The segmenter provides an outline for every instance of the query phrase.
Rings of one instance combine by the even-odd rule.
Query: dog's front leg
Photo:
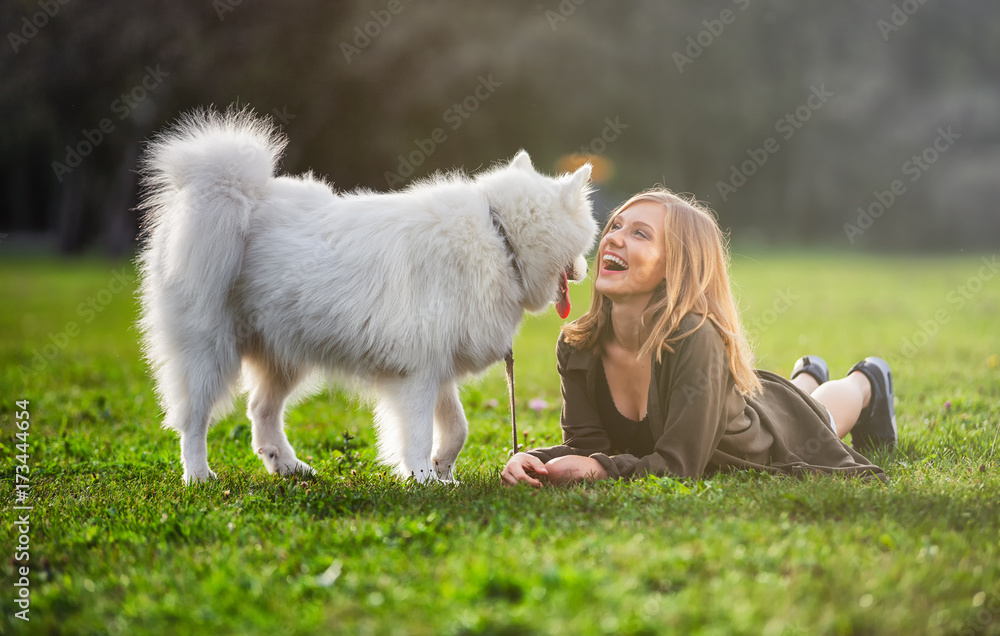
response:
[[[380,396],[376,409],[376,422],[378,429],[380,458],[383,462],[394,466],[395,473],[403,478],[412,478],[421,483],[439,479],[431,461],[431,454],[433,445],[434,415],[440,384],[436,377],[422,376],[413,376],[405,378],[382,381],[378,386]]]
[[[434,416],[434,442],[431,456],[436,475],[443,481],[453,481],[455,462],[465,443],[468,435],[468,425],[459,396],[458,387],[454,382],[446,382],[441,387],[438,393]]]

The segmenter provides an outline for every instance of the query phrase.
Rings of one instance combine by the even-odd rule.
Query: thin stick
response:
[[[518,446],[516,420],[514,380],[513,366],[514,362],[512,349],[505,357],[507,381],[509,393],[510,411],[512,430],[512,436],[513,454],[518,454]]]

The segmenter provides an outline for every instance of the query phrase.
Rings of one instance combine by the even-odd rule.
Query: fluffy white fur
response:
[[[145,159],[145,244],[140,256],[142,316],[140,326],[165,415],[164,425],[179,432],[185,483],[215,477],[207,462],[207,433],[211,420],[229,409],[240,384],[248,391],[253,447],[271,473],[312,472],[310,466],[298,459],[284,432],[283,412],[290,395],[312,372],[359,378],[375,391],[380,455],[399,475],[419,480],[452,480],[454,466],[468,433],[456,382],[465,376],[480,372],[505,356],[525,311],[542,311],[556,298],[562,273],[579,281],[587,271],[584,259],[597,231],[589,199],[589,165],[557,179],[537,174],[523,150],[510,162],[471,178],[458,173],[435,177],[393,193],[338,193],[311,175],[274,177],[285,139],[270,124],[246,112],[194,112],[153,142]],[[515,251],[513,260],[490,217],[491,205],[498,213]],[[523,274],[523,283],[516,278],[514,260]]]

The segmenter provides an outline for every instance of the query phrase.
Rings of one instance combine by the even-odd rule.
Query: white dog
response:
[[[509,163],[470,178],[458,173],[435,177],[393,193],[338,193],[311,175],[274,177],[286,138],[248,112],[194,112],[153,142],[145,159],[145,243],[140,257],[142,314],[140,325],[165,415],[164,426],[179,431],[185,483],[215,477],[206,459],[209,421],[229,410],[242,373],[252,427],[252,446],[272,474],[311,473],[310,466],[298,459],[284,432],[283,411],[292,392],[313,372],[358,378],[375,391],[380,457],[401,476],[425,480],[449,480],[469,429],[455,382],[504,358],[525,311],[541,311],[555,300],[562,316],[568,313],[567,279],[581,280],[587,271],[585,258],[597,231],[589,198],[590,165],[557,179],[538,174],[523,150]]]

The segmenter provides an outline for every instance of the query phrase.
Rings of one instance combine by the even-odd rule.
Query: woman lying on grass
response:
[[[710,211],[669,191],[657,189],[637,194],[614,211],[599,242],[592,304],[588,313],[564,327],[557,346],[558,369],[562,383],[562,445],[515,454],[501,472],[504,483],[562,483],[585,479],[630,478],[651,474],[695,478],[711,472],[745,469],[792,474],[816,471],[885,479],[884,472],[861,455],[879,447],[894,447],[896,436],[891,372],[883,359],[871,357],[856,364],[845,378],[829,382],[826,364],[815,355],[799,359],[790,381],[767,371],[755,371],[729,284],[728,259],[724,236]],[[854,450],[839,440],[851,431]]]

